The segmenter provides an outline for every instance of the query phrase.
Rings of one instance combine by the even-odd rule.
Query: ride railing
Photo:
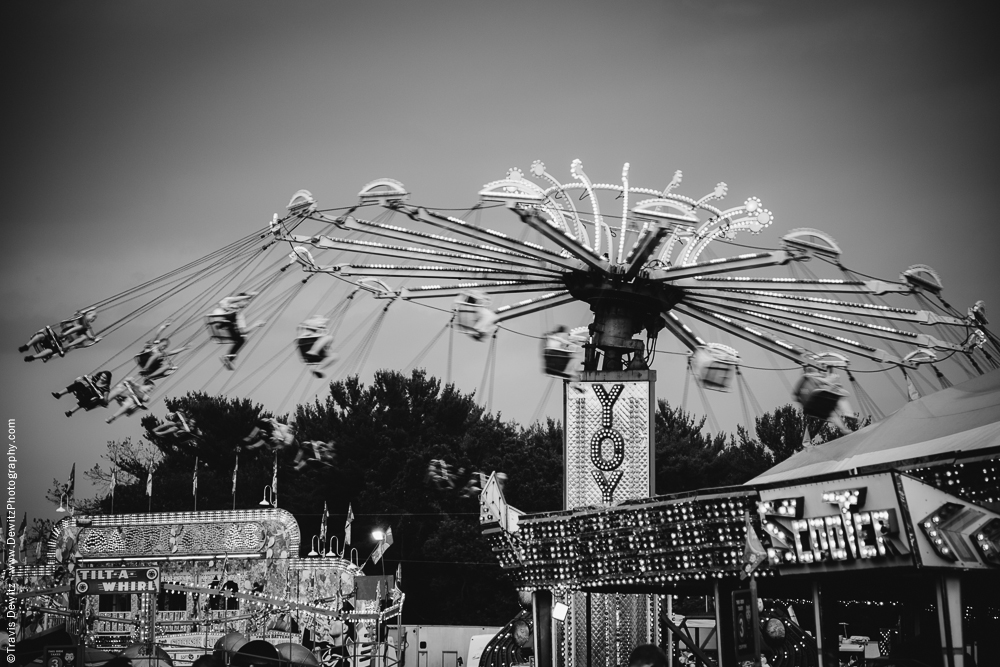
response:
[[[95,621],[93,627],[93,631],[102,634],[116,634],[131,633],[135,627],[135,616],[133,612],[130,611],[126,612],[99,612],[103,618]],[[121,619],[119,621],[110,619]]]

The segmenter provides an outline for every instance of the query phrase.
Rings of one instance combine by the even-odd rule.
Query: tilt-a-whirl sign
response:
[[[122,567],[109,567],[107,568],[97,568],[77,569],[75,573],[74,591],[79,595],[88,595],[138,593],[158,593],[160,589],[160,571],[158,567],[142,567],[138,568]]]

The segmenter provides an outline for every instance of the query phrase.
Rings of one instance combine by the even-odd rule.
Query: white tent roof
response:
[[[909,403],[886,419],[831,442],[800,451],[747,483],[753,485],[796,479],[920,458],[962,453],[966,455],[977,450],[1000,446],[1000,369]]]

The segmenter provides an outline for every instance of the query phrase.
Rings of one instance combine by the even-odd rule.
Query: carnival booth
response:
[[[395,665],[399,660],[387,636],[386,622],[399,616],[405,599],[394,577],[363,577],[355,551],[340,555],[332,546],[325,556],[300,558],[300,527],[288,511],[270,509],[68,517],[55,525],[43,563],[13,567],[11,574],[20,613],[19,638],[25,641],[55,624],[65,624],[71,648],[101,648],[114,653],[126,648],[160,664],[189,665],[202,655],[213,654],[223,664],[267,664],[262,656],[269,651],[282,663],[309,665]]]

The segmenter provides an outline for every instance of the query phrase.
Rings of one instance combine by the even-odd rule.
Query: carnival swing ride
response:
[[[408,204],[410,194],[398,180],[378,179],[364,186],[355,206],[322,210],[306,189],[294,194],[283,217],[275,215],[269,226],[178,269],[84,308],[59,324],[43,327],[22,346],[26,361],[48,361],[102,341],[142,314],[168,311],[144,344],[118,353],[103,366],[77,378],[55,397],[72,393],[79,405],[66,414],[117,405],[107,422],[147,409],[213,342],[222,348],[221,370],[234,371],[242,357],[250,356],[313,276],[325,275],[350,288],[332,308],[321,302],[303,316],[284,359],[297,355],[304,366],[299,381],[352,374],[364,368],[391,303],[402,301],[427,305],[450,300],[452,316],[444,328],[490,344],[482,388],[495,372],[495,338],[516,319],[573,303],[589,305],[593,320],[585,326],[559,325],[541,336],[544,373],[554,378],[575,379],[581,372],[650,369],[660,333],[666,331],[688,350],[687,369],[709,410],[704,390],[740,390],[745,420],[750,421],[747,405],[759,405],[742,376],[740,351],[717,338],[762,350],[776,367],[782,362],[803,369],[792,392],[806,416],[822,421],[856,414],[878,420],[884,413],[856,379],[863,373],[896,374],[892,382],[908,399],[952,382],[950,377],[979,374],[998,366],[999,351],[981,301],[961,313],[944,300],[942,279],[927,265],[910,266],[895,279],[881,279],[847,269],[835,238],[819,230],[800,228],[783,235],[777,248],[752,247],[737,241],[741,233],[760,234],[774,219],[756,196],[728,209],[715,205],[728,194],[725,182],[699,198],[680,194],[681,171],[661,190],[631,186],[626,163],[619,183],[593,183],[577,159],[570,167],[572,181],[561,183],[536,160],[528,177],[516,168],[481,189],[478,203],[459,217]],[[384,301],[344,341],[337,338],[359,293]],[[520,232],[508,233],[468,220],[494,208],[507,208],[520,224]],[[261,426],[278,448],[295,439],[274,424]],[[188,420],[175,414],[176,428],[192,434]],[[98,314],[111,313],[114,320],[98,331]],[[442,335],[442,329],[414,361],[415,366]],[[114,385],[111,377],[132,364],[132,371]],[[782,266],[792,275],[761,275]],[[381,208],[371,221],[358,213]],[[834,273],[824,278],[806,264]],[[172,348],[167,332],[184,341]],[[933,371],[933,381],[920,374],[925,367]],[[263,368],[258,365],[233,390]],[[752,249],[735,255],[717,250]]]
[[[496,339],[519,318],[585,303],[591,311],[590,322],[568,322],[539,331],[543,372],[554,379],[575,380],[587,373],[647,370],[654,365],[660,333],[667,332],[687,350],[685,385],[692,380],[708,410],[705,391],[739,391],[746,423],[751,423],[750,406],[760,411],[741,370],[746,357],[733,344],[738,342],[773,365],[801,369],[791,393],[808,418],[843,426],[843,417],[879,419],[885,414],[857,380],[865,374],[884,374],[907,399],[1000,366],[998,339],[989,331],[982,301],[961,312],[944,300],[942,279],[928,265],[912,265],[894,278],[879,278],[853,271],[843,264],[841,248],[831,235],[808,227],[791,230],[772,248],[747,245],[744,234],[758,235],[774,223],[773,215],[755,196],[724,209],[725,182],[698,198],[682,194],[680,170],[661,190],[630,185],[628,163],[616,183],[594,183],[576,159],[563,183],[535,161],[527,174],[516,168],[480,189],[478,203],[456,215],[412,205],[405,185],[393,179],[379,179],[366,184],[353,205],[323,210],[306,189],[294,194],[283,216],[275,215],[269,225],[182,267],[85,307],[58,324],[43,327],[22,346],[26,361],[49,362],[95,344],[109,347],[118,332],[138,318],[155,319],[151,329],[100,365],[52,396],[74,395],[78,406],[65,414],[114,407],[106,422],[147,410],[221,349],[222,359],[205,387],[222,375],[221,393],[251,395],[294,355],[302,369],[285,400],[305,381],[300,401],[323,386],[313,380],[357,375],[365,366],[391,305],[401,302],[436,307],[452,316],[410,364],[415,367],[445,333],[449,333],[448,381],[451,375],[451,335],[456,331],[489,344],[481,388],[495,376]],[[279,417],[262,421],[246,439],[249,447],[296,448],[295,467],[332,461],[332,443],[297,442],[293,424]],[[289,315],[301,322],[279,354],[258,362],[261,343]],[[197,427],[188,415],[173,413],[156,428],[177,437],[198,438]],[[316,277],[331,279],[328,289],[314,306],[295,298]],[[434,460],[430,477],[438,486],[454,487],[446,461]],[[375,306],[364,318],[352,317],[363,297],[373,297]],[[342,294],[331,306],[330,297],[339,286]]]

